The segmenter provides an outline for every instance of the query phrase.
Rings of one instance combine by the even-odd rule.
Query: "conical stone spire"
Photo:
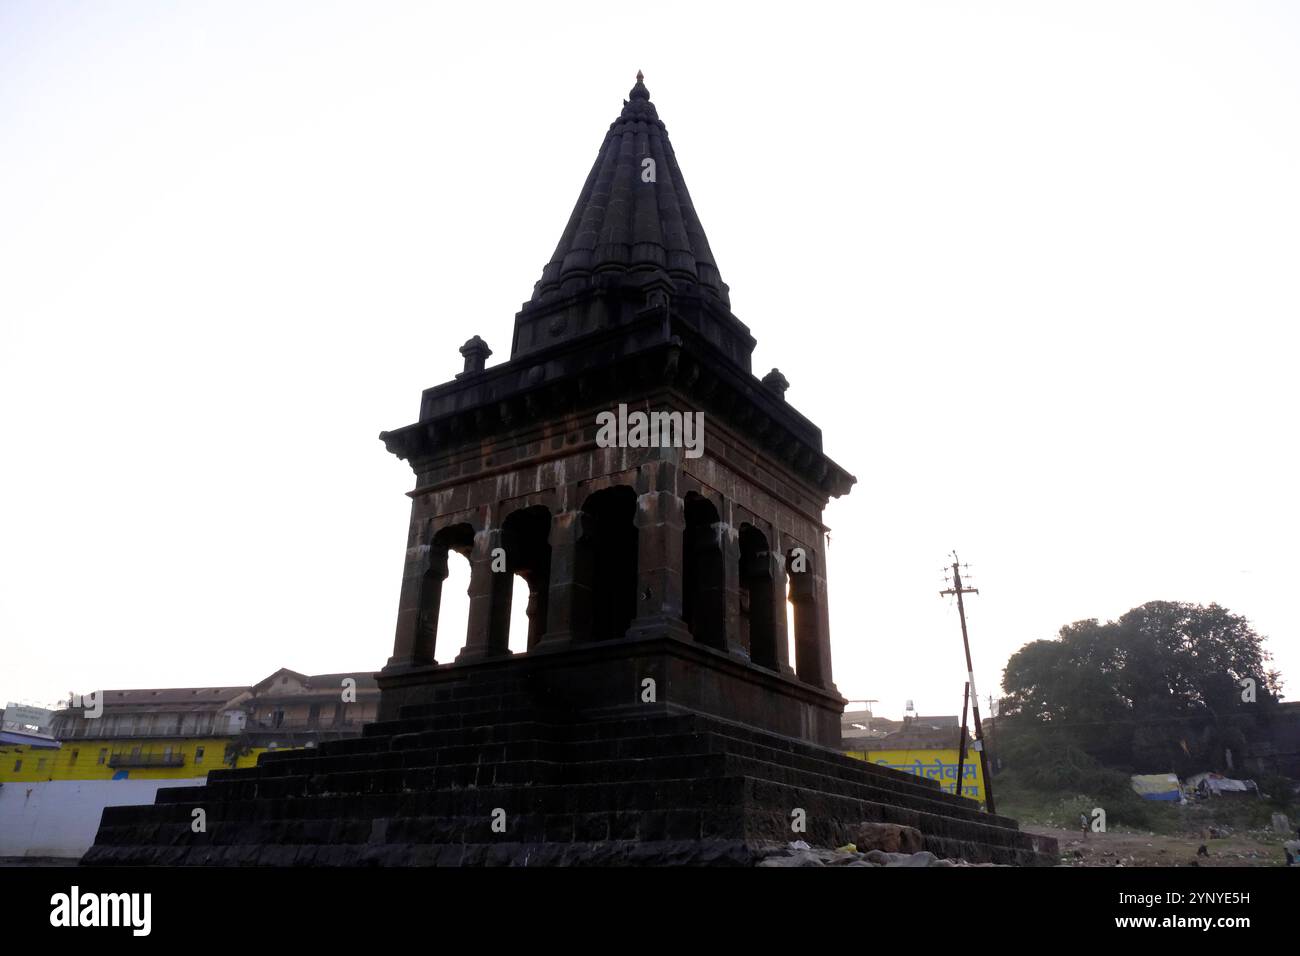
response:
[[[539,304],[596,286],[607,287],[625,278],[638,285],[658,278],[714,299],[729,309],[728,288],[723,282],[683,178],[664,125],[639,74],[618,118],[611,124],[558,245],[535,287],[531,302]]]

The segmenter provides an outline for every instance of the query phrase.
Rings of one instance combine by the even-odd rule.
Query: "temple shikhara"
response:
[[[822,432],[785,400],[789,383],[776,368],[759,377],[750,366],[756,339],[736,315],[664,126],[640,75],[608,131],[559,242],[515,320],[508,360],[488,368],[489,345],[476,334],[461,348],[463,371],[422,393],[417,421],[380,436],[415,474],[393,653],[378,673],[380,717],[358,738],[262,755],[256,767],[211,772],[206,786],[163,789],[152,807],[109,807],[85,863],[331,865],[750,864],[794,839],[832,847],[849,841],[864,823],[914,826],[935,854],[1006,863],[1049,862],[1051,847],[929,780],[852,759],[839,751],[842,700],[832,676],[824,507],[856,481],[823,451]],[[451,552],[470,561],[467,632],[439,626]],[[511,616],[527,615],[527,650],[511,653]],[[513,607],[517,578],[527,585],[527,607]],[[191,826],[200,807],[207,826]]]

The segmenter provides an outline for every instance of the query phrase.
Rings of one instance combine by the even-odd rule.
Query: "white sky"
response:
[[[1112,618],[1149,599],[1216,601],[1252,619],[1294,687],[1297,670],[1296,327],[1300,254],[1300,6],[1283,3],[576,4],[3,2],[0,24],[0,699],[50,703],[73,688],[250,684],[283,665],[308,673],[378,669],[391,651],[413,475],[375,437],[416,419],[420,392],[459,371],[458,345],[477,332],[506,360],[513,319],[557,240],[600,143],[640,67],[665,122],[738,314],[758,338],[754,370],[783,369],[793,405],[823,428],[826,450],[860,482],[827,510],[835,677],[846,697],[879,699],[878,714],[957,712],[964,674],[955,608],[938,596],[950,548],[971,564],[970,622],[980,694],[996,693],[1003,663],[1019,647],[1081,617]]]

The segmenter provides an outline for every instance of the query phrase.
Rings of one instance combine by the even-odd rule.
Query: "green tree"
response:
[[[1057,639],[1031,642],[1010,658],[1004,671],[1003,717],[1053,730],[1057,747],[1078,747],[1110,766],[1125,765],[1144,770],[1222,768],[1226,747],[1240,752],[1258,709],[1243,706],[1241,679],[1253,678],[1259,705],[1277,702],[1281,674],[1267,667],[1271,656],[1247,620],[1213,603],[1207,606],[1155,600],[1132,610],[1105,625],[1094,619],[1064,626]]]

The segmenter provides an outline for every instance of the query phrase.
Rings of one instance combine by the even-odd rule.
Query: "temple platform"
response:
[[[1055,841],[1020,832],[1014,820],[982,813],[974,802],[942,791],[937,782],[861,762],[827,747],[700,712],[676,712],[670,702],[643,703],[619,716],[593,717],[557,699],[542,670],[520,658],[427,687],[427,702],[402,705],[398,718],[368,725],[360,738],[327,742],[316,749],[264,753],[255,768],[211,772],[207,786],[163,789],[152,806],[106,808],[95,844],[81,861],[86,865],[346,866],[749,865],[795,838],[826,847],[845,844],[864,821],[902,824],[921,830],[925,848],[939,856],[1016,865],[1055,864]],[[193,809],[206,812],[206,832],[192,831]],[[791,829],[798,809],[807,829]]]

